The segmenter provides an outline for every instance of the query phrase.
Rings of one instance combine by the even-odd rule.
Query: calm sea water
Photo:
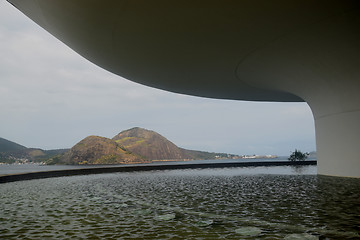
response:
[[[178,170],[105,174],[44,179],[0,184],[0,239],[360,239],[360,179],[323,177],[316,175],[316,166],[304,166],[302,167],[270,167]]]
[[[30,172],[49,171],[55,170],[78,169],[85,168],[108,167],[117,167],[125,165],[46,165],[28,164],[14,165],[16,164],[8,165],[0,165],[0,175],[13,174]],[[179,161],[155,162],[147,164],[140,164],[140,165],[151,165],[174,164],[188,164],[207,163],[242,162],[255,162],[278,161],[288,161],[286,157],[280,157],[275,159],[228,159],[206,160]],[[125,166],[133,166],[138,164],[128,164]]]

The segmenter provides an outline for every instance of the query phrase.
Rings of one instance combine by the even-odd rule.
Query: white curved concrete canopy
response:
[[[260,101],[306,101],[312,109],[315,120],[318,160],[318,173],[328,175],[360,177],[360,92],[360,2],[356,0],[295,0],[289,1],[273,0],[211,1],[109,0],[105,1],[87,0],[8,0],[17,8],[41,26],[87,59],[104,68],[130,80],[154,87],[185,94],[215,98]]]

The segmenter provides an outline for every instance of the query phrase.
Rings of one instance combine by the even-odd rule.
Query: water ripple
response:
[[[123,173],[68,177],[9,183],[0,185],[0,239],[146,239],[294,239],[298,237],[313,239],[358,239],[360,230],[360,202],[360,179],[330,178],[311,175],[244,175],[226,174],[226,170],[222,169],[222,174],[204,174],[204,170],[168,171],[159,171],[139,173]]]

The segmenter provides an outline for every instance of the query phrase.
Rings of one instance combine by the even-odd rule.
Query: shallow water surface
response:
[[[175,170],[145,172],[105,174],[56,178],[0,184],[0,239],[6,239],[222,239],[359,239],[360,225],[360,179],[322,177],[314,174],[314,166],[299,167],[242,168]]]

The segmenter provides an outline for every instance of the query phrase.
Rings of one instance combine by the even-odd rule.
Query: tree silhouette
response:
[[[288,159],[288,160],[293,161],[305,161],[307,158],[309,154],[310,153],[303,153],[299,150],[295,149],[295,150],[290,156]]]

